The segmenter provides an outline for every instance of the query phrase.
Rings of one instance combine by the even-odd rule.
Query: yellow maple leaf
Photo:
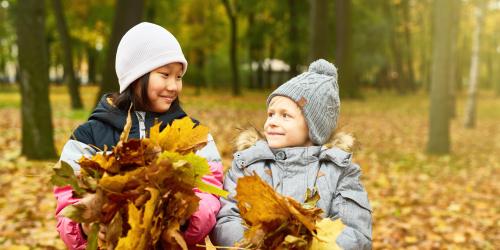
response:
[[[325,218],[320,221],[316,223],[316,228],[317,234],[313,238],[312,243],[309,250],[341,250],[341,248],[337,245],[336,240],[342,231],[344,227],[343,222],[339,219],[334,221],[327,218]]]
[[[151,238],[150,232],[153,224],[153,218],[159,196],[159,190],[152,188],[147,188],[145,189],[151,193],[151,197],[141,210],[137,209],[133,204],[134,203],[129,203],[128,208],[128,221],[130,228],[126,236],[119,239],[116,249],[119,250],[125,250],[146,249],[150,246],[154,245],[155,242],[150,242]]]
[[[243,218],[251,225],[263,222],[266,222],[276,220],[282,221],[287,219],[290,215],[288,210],[281,201],[281,197],[278,197],[272,188],[260,179],[257,175],[252,176],[246,176],[239,179],[238,180],[235,199],[238,201],[237,205]]]
[[[123,188],[127,185],[126,184],[133,180],[139,180],[144,174],[144,170],[145,170],[142,166],[141,168],[134,169],[136,170],[126,172],[122,175],[110,175],[106,172],[100,180],[99,179],[98,185],[104,189],[104,190],[117,193],[122,192]]]
[[[184,117],[184,118],[176,120],[170,125],[157,134],[157,128],[151,133],[150,131],[150,135],[155,136],[150,138],[158,139],[158,144],[161,146],[163,150],[175,152],[186,153],[192,152],[200,148],[205,145],[207,141],[208,131],[208,127],[201,125],[195,126],[196,124],[188,117]]]
[[[99,164],[102,168],[108,172],[115,173],[119,171],[119,166],[116,161],[116,158],[112,155],[108,154],[108,152],[100,152],[92,156],[91,160]]]
[[[207,237],[206,235],[205,240],[205,246],[206,250],[216,250],[216,248],[211,241],[208,235]],[[199,246],[201,247],[201,245],[196,245]]]
[[[131,115],[132,103],[129,109],[126,121],[126,123],[123,130],[121,135],[120,136],[120,140],[118,144],[121,142],[126,142],[128,139],[129,134],[132,126],[132,122]]]
[[[160,122],[158,122],[150,128],[150,133],[149,138],[153,141],[159,142],[160,131],[160,127],[162,123]]]

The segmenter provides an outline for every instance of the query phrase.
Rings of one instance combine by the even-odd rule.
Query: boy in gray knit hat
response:
[[[337,81],[337,71],[334,65],[322,59],[312,62],[307,71],[291,79],[272,92],[267,100],[267,119],[264,125],[264,137],[254,130],[244,131],[237,140],[237,147],[239,151],[235,153],[233,163],[224,180],[224,188],[231,193],[227,198],[221,198],[222,207],[217,217],[217,223],[212,235],[217,245],[233,246],[243,238],[245,227],[234,198],[236,194],[236,186],[239,178],[254,173],[258,175],[279,193],[304,203],[307,190],[317,190],[320,198],[316,205],[324,211],[323,216],[334,220],[340,218],[345,226],[341,234],[334,241],[343,249],[371,249],[371,234],[372,224],[371,209],[366,192],[360,181],[361,171],[360,167],[352,161],[352,155],[349,151],[352,146],[353,138],[345,134],[332,136],[336,127],[340,107],[339,92]],[[264,236],[261,242],[252,247],[267,248]]]

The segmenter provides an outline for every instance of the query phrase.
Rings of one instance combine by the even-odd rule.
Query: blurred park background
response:
[[[500,62],[500,0],[275,0],[271,1],[213,0],[0,0],[0,187],[0,249],[65,249],[55,230],[54,208],[55,204],[49,179],[58,154],[73,130],[87,119],[101,93],[118,91],[118,86],[114,68],[114,57],[118,41],[127,29],[141,21],[150,21],[163,26],[177,37],[190,64],[184,83],[181,99],[187,112],[210,127],[223,157],[225,167],[229,166],[234,151],[233,140],[242,129],[249,126],[262,127],[265,117],[265,99],[272,90],[291,77],[305,70],[313,59],[326,58],[338,66],[342,105],[339,131],[352,133],[359,142],[353,157],[363,168],[363,180],[373,207],[373,249],[500,249]]]

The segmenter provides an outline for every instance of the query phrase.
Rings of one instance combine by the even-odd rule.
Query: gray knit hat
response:
[[[275,96],[285,96],[290,98],[296,102],[302,109],[309,129],[309,136],[312,142],[316,145],[324,145],[330,137],[333,130],[335,130],[340,108],[339,88],[337,82],[337,70],[334,65],[323,59],[320,59],[310,64],[308,71],[301,74],[291,79],[279,87],[268,96],[267,103],[268,107],[271,100]]]

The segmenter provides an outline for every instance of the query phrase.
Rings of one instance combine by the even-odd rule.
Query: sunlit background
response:
[[[141,21],[154,22],[166,28],[178,38],[190,66],[183,80],[186,87],[180,98],[188,113],[211,128],[227,169],[232,159],[234,138],[247,126],[261,128],[265,118],[265,99],[273,89],[303,70],[316,58],[326,58],[338,67],[342,103],[339,131],[352,133],[359,142],[353,157],[363,168],[363,180],[373,207],[373,249],[500,249],[500,78],[500,0],[285,0],[263,1],[223,0],[174,0],[164,1],[142,0],[0,0],[0,187],[0,248],[25,249],[65,249],[55,230],[55,201],[49,181],[52,167],[62,147],[75,128],[87,119],[101,93],[119,90],[113,65],[117,43],[127,29]],[[45,143],[33,146],[30,139],[34,130],[47,136]],[[23,114],[27,117],[40,117],[35,124],[23,123]]]

